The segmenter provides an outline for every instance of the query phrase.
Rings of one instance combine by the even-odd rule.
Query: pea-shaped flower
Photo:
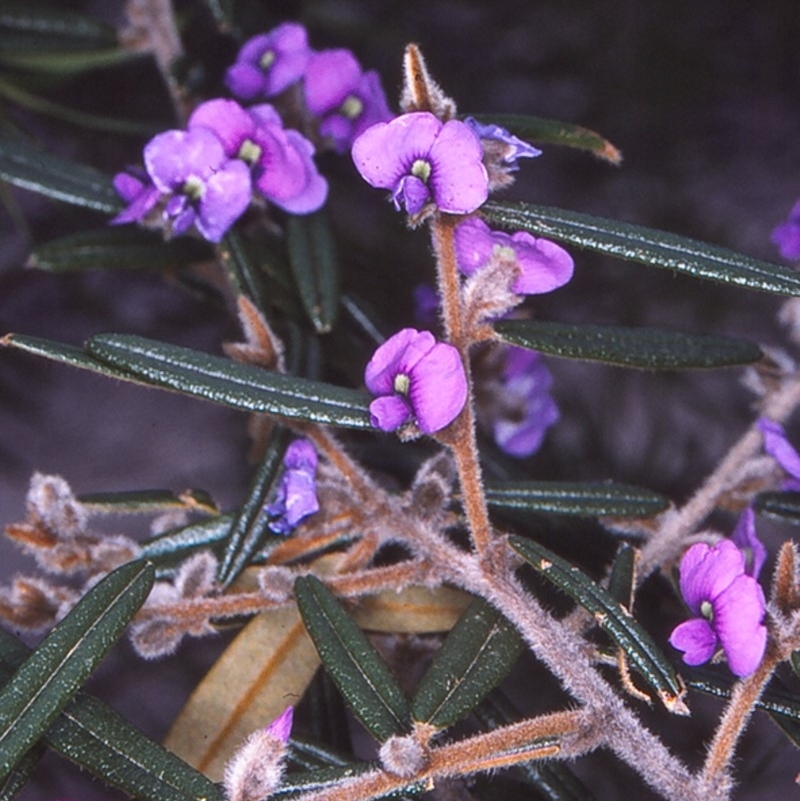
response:
[[[266,507],[266,511],[275,518],[268,524],[271,530],[280,534],[289,534],[302,520],[318,511],[319,507],[316,491],[316,473],[318,461],[317,454],[311,442],[306,439],[298,439],[291,443],[287,449],[283,462],[285,471],[282,477],[275,499]]]
[[[410,422],[415,422],[423,433],[430,434],[442,429],[451,423],[461,411],[466,401],[468,392],[466,376],[461,358],[456,348],[446,343],[437,342],[430,332],[406,328],[391,337],[377,349],[365,369],[365,383],[369,391],[378,397],[370,404],[371,424],[384,431],[392,431]]]
[[[754,672],[762,660],[766,647],[767,631],[762,622],[765,610],[765,598],[758,581],[746,574],[744,553],[731,540],[724,540],[712,547],[704,543],[697,543],[686,551],[680,563],[680,586],[682,595],[695,617],[677,626],[670,637],[670,644],[684,652],[683,659],[687,665],[700,665],[710,660],[719,647],[723,649],[731,670],[736,676],[745,677]]]
[[[427,203],[433,203],[441,212],[464,214],[476,210],[488,198],[488,175],[482,160],[483,152],[479,139],[465,123],[454,119],[443,123],[430,112],[412,112],[366,129],[353,143],[352,152],[353,161],[363,178],[374,187],[389,189],[396,209],[404,208],[411,216],[419,213]]]

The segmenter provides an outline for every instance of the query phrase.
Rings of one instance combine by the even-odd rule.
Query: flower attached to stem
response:
[[[396,209],[405,209],[409,215],[417,215],[430,203],[441,211],[454,214],[467,214],[478,208],[488,198],[488,176],[482,160],[482,148],[478,139],[464,122],[453,120],[443,123],[430,112],[412,112],[366,129],[353,143],[352,154],[353,160],[362,177],[374,187],[389,189]]]
[[[296,23],[284,23],[266,34],[261,34],[251,38],[240,49],[235,63],[228,69],[225,79],[226,84],[234,96],[246,101],[265,99],[279,94],[302,77],[312,53],[308,45],[306,28]]]
[[[432,434],[446,427],[458,416],[467,401],[468,387],[464,367],[457,349],[446,343],[437,342],[430,332],[407,328],[396,333],[377,349],[365,369],[365,383],[369,391],[378,397],[370,405],[372,425],[384,431],[393,431],[413,421],[424,434]]]
[[[287,535],[305,518],[318,511],[319,505],[316,493],[316,472],[318,460],[316,452],[310,441],[305,439],[298,439],[291,443],[287,449],[283,462],[284,471],[276,497],[266,508],[267,513],[275,517],[269,524],[270,529],[276,533]]]
[[[745,555],[731,540],[723,540],[713,547],[699,542],[688,549],[680,562],[680,588],[684,599],[695,616],[676,627],[669,640],[674,647],[683,652],[683,661],[689,665],[700,665],[710,660],[720,646],[723,650],[731,670],[737,677],[746,677],[755,671],[764,656],[767,639],[767,630],[762,621],[765,613],[765,600],[763,592],[756,580],[745,572]]]
[[[520,168],[516,161],[520,158],[527,158],[538,157],[542,151],[517,137],[501,126],[494,124],[483,124],[471,117],[467,117],[464,121],[480,139],[484,153],[484,162],[488,170],[490,191],[509,186],[514,180],[511,174]]]

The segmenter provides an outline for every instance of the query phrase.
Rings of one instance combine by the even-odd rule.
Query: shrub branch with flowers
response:
[[[526,160],[542,154],[530,141],[575,146],[617,163],[614,146],[588,130],[532,118],[465,117],[431,77],[418,46],[407,45],[399,112],[392,113],[375,72],[365,71],[347,49],[313,51],[304,26],[289,21],[244,42],[224,78],[232,97],[196,98],[164,73],[182,125],[152,136],[137,163],[112,179],[42,152],[20,137],[0,147],[0,172],[10,182],[109,214],[111,228],[87,236],[123,249],[132,236],[158,253],[198,238],[238,312],[244,342],[224,344],[224,357],[127,334],[97,334],[81,347],[8,332],[4,346],[125,381],[167,389],[250,412],[257,465],[243,505],[221,512],[207,494],[135,491],[76,498],[64,477],[35,474],[31,480],[26,520],[8,525],[5,533],[38,563],[39,574],[17,577],[0,593],[0,615],[13,630],[50,631],[33,651],[9,634],[0,635],[0,775],[9,787],[31,778],[41,748],[53,749],[134,798],[250,801],[289,794],[307,801],[357,801],[452,788],[481,800],[494,792],[473,775],[513,776],[502,792],[556,799],[594,797],[572,771],[573,760],[601,749],[626,764],[661,798],[728,799],[736,794],[736,747],[755,709],[763,708],[799,743],[800,696],[796,679],[773,678],[800,648],[800,580],[794,542],[781,546],[772,576],[756,528],[756,512],[796,517],[800,458],[782,427],[800,403],[800,378],[786,359],[743,340],[654,329],[570,325],[531,319],[528,297],[559,290],[581,269],[581,248],[740,287],[800,297],[800,278],[792,270],[679,236],[587,215],[495,199]],[[716,368],[742,364],[758,397],[754,421],[689,500],[681,506],[648,489],[616,483],[531,481],[518,469],[510,481],[494,463],[533,456],[559,417],[547,356],[654,369]],[[415,228],[428,229],[433,256],[429,285],[416,289],[418,321],[385,337],[367,309],[340,295],[334,240],[324,207],[333,193],[317,157],[343,158]],[[162,748],[80,688],[126,630],[140,657],[170,659],[185,637],[203,637],[230,623],[243,629],[191,697]],[[591,570],[545,547],[537,535],[544,517],[594,517],[619,544],[615,558]],[[690,689],[729,698],[699,769],[688,766],[645,718],[680,716],[677,726],[692,726]],[[515,665],[535,662],[557,680],[565,696],[531,704],[502,684]],[[635,617],[638,590],[660,573],[671,635],[649,630]],[[106,512],[161,513],[146,539],[107,534],[95,517]],[[305,368],[301,351],[341,332],[345,304],[354,323],[324,367]],[[797,258],[796,208],[773,237],[787,258]],[[398,640],[405,635],[418,645],[414,679],[401,674]],[[379,441],[391,459],[383,474],[361,457],[366,439]],[[348,731],[356,720],[376,741],[371,757],[353,746]],[[552,612],[551,589],[573,602],[568,612]],[[60,258],[79,262],[81,249],[64,239]],[[730,511],[740,511],[738,524],[715,528]]]

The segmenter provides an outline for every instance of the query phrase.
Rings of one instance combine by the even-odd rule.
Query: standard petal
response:
[[[716,598],[713,604],[713,625],[727,657],[730,669],[736,676],[743,677],[749,675],[757,668],[763,657],[766,645],[767,631],[762,622],[765,610],[765,598],[760,586],[751,576],[743,575],[734,580],[729,587]]]
[[[225,84],[232,94],[241,99],[246,101],[255,99],[263,95],[266,83],[263,72],[253,65],[245,62],[234,63],[226,72]]]
[[[794,479],[800,479],[800,455],[797,451],[789,442],[784,429],[782,425],[766,418],[760,418],[756,424],[762,434],[765,452],[776,460],[781,467]]]
[[[430,112],[413,112],[396,118],[387,123],[379,123],[367,129],[355,140],[351,151],[353,160],[362,177],[371,185],[379,188],[394,189],[402,176],[409,171],[415,160],[426,159],[438,133],[442,128],[442,123]]]
[[[463,214],[472,212],[485,202],[488,196],[488,175],[482,160],[483,151],[479,140],[466,124],[457,120],[449,120],[442,128],[430,150],[429,158],[432,170],[429,182],[434,199],[440,210],[450,213]]]
[[[469,277],[477,270],[487,264],[490,259],[495,243],[492,231],[484,221],[476,217],[471,217],[458,224],[455,229],[454,236],[457,261],[460,271]]]
[[[430,434],[442,429],[453,421],[464,407],[468,392],[468,387],[462,360],[456,348],[446,343],[436,343],[434,347],[419,360],[410,372],[411,382],[409,396],[418,426],[423,433]]]
[[[204,180],[210,176],[227,160],[221,142],[212,132],[201,127],[192,131],[170,130],[156,136],[144,147],[144,161],[147,171],[153,182],[161,192],[181,191],[186,181],[192,177]]]
[[[537,239],[526,232],[517,232],[511,238],[521,273],[511,288],[515,293],[524,295],[546,293],[557,289],[570,281],[574,271],[574,262],[570,254],[559,245],[546,239]]]
[[[200,232],[208,241],[219,242],[227,231],[248,207],[252,195],[250,171],[242,161],[230,161],[208,180],[204,196],[199,204],[196,226]]]
[[[713,629],[706,619],[694,618],[681,624],[674,629],[669,639],[670,645],[683,652],[683,661],[688,665],[693,666],[705,663],[712,658],[718,646],[718,641]]]
[[[410,361],[412,367],[423,355],[434,347],[435,339],[429,331],[421,332],[411,327],[399,331],[378,347],[366,367],[364,381],[368,390],[375,395],[389,395],[394,393],[394,379],[397,374],[408,370]]]
[[[339,107],[349,95],[357,89],[361,79],[361,69],[355,57],[349,50],[337,49],[318,52],[310,58],[304,75],[304,89],[307,106],[313,115],[322,116]]]
[[[685,601],[692,611],[699,615],[701,604],[705,601],[712,601],[738,577],[744,574],[744,555],[730,540],[724,540],[712,547],[704,543],[696,543],[685,553],[680,566],[680,588]]]
[[[403,397],[399,395],[387,395],[375,399],[370,405],[371,425],[384,431],[393,431],[411,419],[413,413],[409,402]]]
[[[226,156],[233,159],[237,156],[244,141],[252,136],[255,128],[255,123],[249,113],[233,100],[221,99],[214,99],[201,104],[194,111],[190,117],[188,123],[188,129],[204,128],[210,130],[222,143]]]

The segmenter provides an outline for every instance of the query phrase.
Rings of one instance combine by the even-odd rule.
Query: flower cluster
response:
[[[736,676],[745,677],[754,672],[762,660],[766,648],[767,630],[762,621],[765,613],[765,598],[759,583],[745,571],[745,554],[730,540],[724,540],[712,547],[704,543],[697,543],[686,551],[680,563],[680,588],[684,599],[695,617],[677,626],[670,637],[670,643],[683,653],[683,661],[689,665],[698,665],[709,661],[721,646],[730,668]]]
[[[190,118],[186,130],[172,130],[156,135],[144,148],[145,175],[135,171],[117,174],[114,186],[129,206],[110,222],[114,224],[146,221],[160,208],[164,229],[171,235],[181,235],[194,225],[207,241],[218,242],[249,206],[254,193],[290,213],[305,214],[319,209],[327,198],[327,182],[318,172],[313,160],[314,146],[296,131],[286,130],[274,109],[266,103],[246,110],[233,100],[216,99],[200,104]]]
[[[340,153],[345,152],[360,133],[373,124],[390,119],[391,115],[378,75],[375,71],[363,71],[354,55],[348,50],[338,49],[315,52],[309,47],[306,29],[298,23],[284,23],[268,33],[253,37],[243,45],[234,64],[227,71],[226,84],[234,96],[244,101],[256,101],[275,97],[294,85],[301,85],[306,109],[317,122],[319,136]]]

